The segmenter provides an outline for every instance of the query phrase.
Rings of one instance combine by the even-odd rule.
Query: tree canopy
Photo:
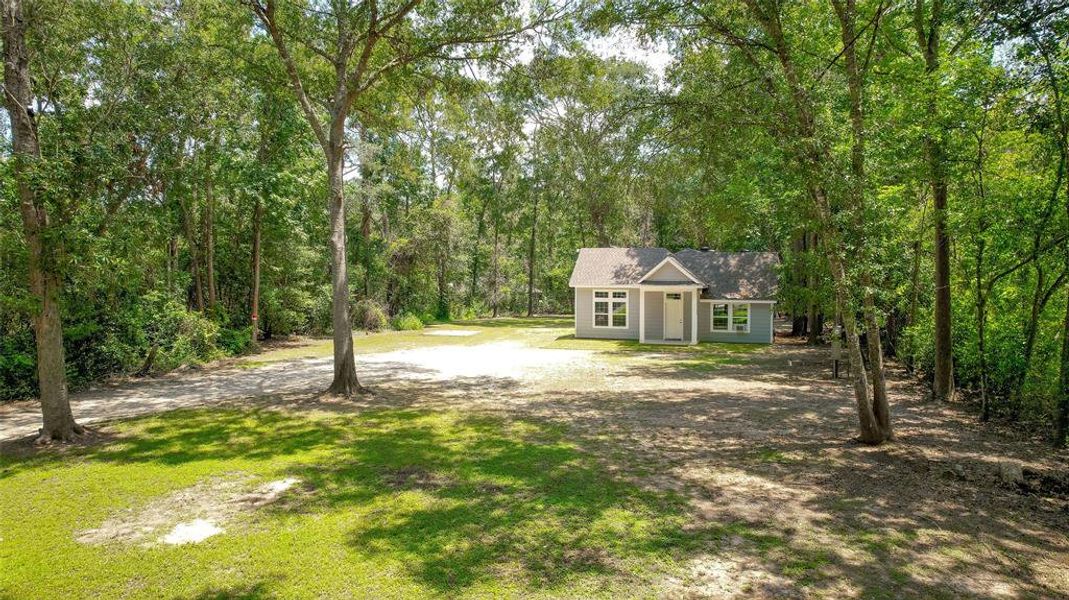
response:
[[[772,250],[783,258],[778,311],[814,343],[829,340],[841,323],[852,370],[861,438],[876,444],[894,436],[882,380],[885,360],[897,360],[932,385],[933,398],[975,403],[978,418],[1011,421],[1065,444],[1069,422],[1069,22],[1065,3],[916,0],[733,1],[681,4],[651,0],[582,3],[465,1],[106,1],[4,0],[6,143],[0,167],[0,400],[39,395],[46,410],[66,404],[66,391],[116,373],[147,374],[245,351],[265,338],[293,335],[335,335],[335,394],[361,393],[350,330],[483,316],[572,312],[573,298],[567,282],[578,248],[600,246],[712,247],[723,251]],[[67,438],[77,429],[67,410],[55,427],[45,437]],[[637,58],[647,51],[667,56],[665,67]]]

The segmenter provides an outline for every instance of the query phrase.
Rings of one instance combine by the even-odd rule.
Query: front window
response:
[[[746,333],[750,331],[750,303],[712,303],[710,321],[711,331]]]
[[[750,304],[736,304],[732,306],[732,330],[736,332],[748,332],[750,327],[749,319],[750,313]]]
[[[628,291],[604,291],[600,290],[594,292],[594,327],[619,328],[628,328]]]
[[[724,304],[714,303],[712,306],[712,315],[711,322],[713,331],[729,331],[730,313],[729,304]]]

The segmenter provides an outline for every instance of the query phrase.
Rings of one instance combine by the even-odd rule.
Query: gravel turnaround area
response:
[[[607,469],[618,469],[641,486],[679,492],[692,504],[694,527],[722,527],[726,542],[714,552],[692,558],[687,573],[669,584],[669,595],[679,597],[889,597],[1069,598],[1069,457],[1035,440],[979,423],[963,406],[928,402],[923,387],[892,363],[889,383],[896,440],[876,449],[855,444],[856,415],[848,379],[831,380],[828,351],[784,340],[771,347],[702,361],[678,352],[545,346],[519,334],[514,339],[444,336],[435,339],[459,344],[391,349],[357,356],[360,379],[373,393],[348,401],[321,396],[332,375],[331,357],[302,358],[259,365],[236,365],[103,386],[71,397],[76,419],[88,424],[152,412],[202,405],[244,405],[339,411],[389,407],[461,410],[559,422],[585,439],[606,441],[612,451],[593,446]],[[33,402],[0,406],[0,441],[33,435],[40,417]],[[564,337],[570,330],[543,331],[541,340]]]

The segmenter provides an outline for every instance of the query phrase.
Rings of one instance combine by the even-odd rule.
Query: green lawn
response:
[[[654,596],[664,575],[675,571],[702,536],[684,530],[684,503],[676,496],[644,491],[612,475],[558,426],[447,413],[388,410],[352,415],[203,409],[179,411],[117,423],[109,428],[104,444],[0,459],[0,597],[222,597],[605,596]],[[144,508],[200,483],[233,481],[247,488],[289,476],[301,481],[274,504],[240,512],[223,524],[224,532],[199,543],[175,546],[158,543],[174,522],[193,515],[177,515],[138,541],[86,544],[75,540],[79,533],[122,515],[138,523]]]

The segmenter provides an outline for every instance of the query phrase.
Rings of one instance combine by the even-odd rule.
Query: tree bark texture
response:
[[[251,333],[250,348],[256,349],[259,344],[259,307],[261,276],[261,242],[264,207],[262,199],[257,195],[253,213],[252,249],[252,288],[250,312]]]
[[[952,316],[950,278],[950,241],[947,229],[948,191],[945,143],[939,133],[931,130],[933,123],[924,137],[924,145],[928,168],[929,181],[933,196],[934,252],[935,273],[934,336],[935,368],[933,386],[933,399],[941,401],[952,400],[954,393],[951,320]],[[918,44],[925,60],[925,73],[928,98],[925,108],[930,119],[938,119],[938,105],[941,29],[943,14],[943,0],[930,0],[930,11],[926,9],[926,0],[916,0],[914,8],[914,26]]]
[[[43,442],[54,440],[68,441],[85,430],[74,421],[68,398],[60,304],[62,278],[57,265],[63,250],[58,236],[48,235],[51,224],[47,207],[38,197],[31,183],[29,173],[42,159],[36,123],[30,107],[33,100],[28,53],[25,41],[26,24],[20,0],[4,0],[1,26],[3,39],[5,104],[10,120],[15,175],[28,257],[29,288],[37,303],[32,316],[37,356],[37,372],[43,424],[38,441]]]
[[[350,311],[346,245],[344,185],[343,172],[344,142],[344,115],[333,118],[331,130],[330,151],[327,156],[329,191],[330,242],[332,266],[332,318],[334,349],[334,377],[327,393],[342,396],[349,396],[363,391],[356,374]]]

